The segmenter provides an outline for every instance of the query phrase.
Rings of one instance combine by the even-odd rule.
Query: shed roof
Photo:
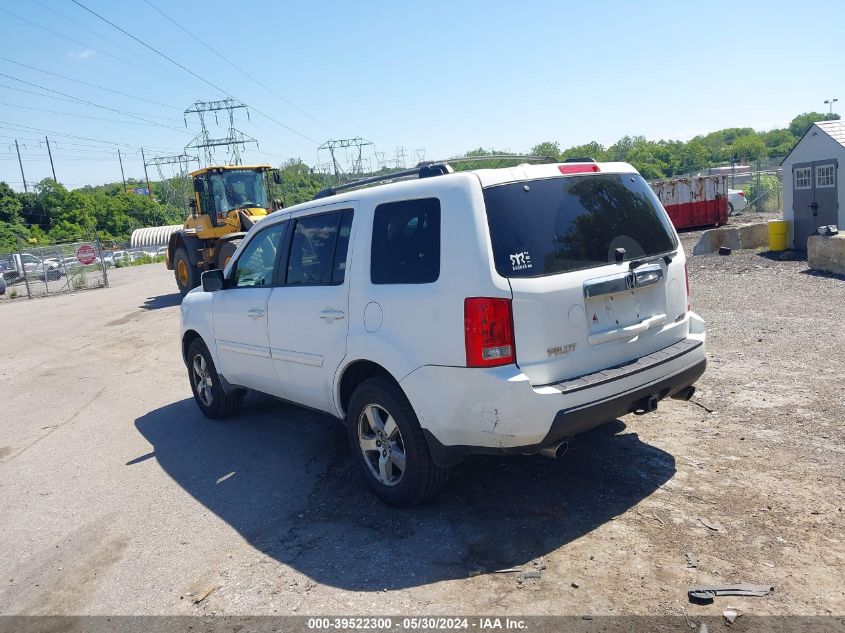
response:
[[[835,141],[845,148],[845,121],[841,120],[831,120],[815,122],[810,126],[804,134],[781,162],[781,166],[785,163],[794,150],[798,147],[804,139],[814,128],[818,128]]]
[[[815,125],[817,126],[841,145],[845,147],[845,121],[841,120],[831,120],[827,121],[816,122]]]

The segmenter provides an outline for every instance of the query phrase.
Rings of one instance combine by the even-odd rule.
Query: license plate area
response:
[[[658,265],[650,265],[616,275],[590,280],[584,283],[584,299],[589,333],[593,334],[626,327],[640,323],[663,311],[665,301],[660,301],[664,277],[663,269]]]

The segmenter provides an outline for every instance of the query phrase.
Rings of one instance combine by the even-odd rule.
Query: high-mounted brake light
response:
[[[559,171],[563,174],[590,173],[600,172],[600,167],[594,163],[574,163],[572,164],[563,164],[558,166]]]
[[[465,299],[465,337],[467,367],[493,367],[515,363],[515,352],[511,303],[509,299],[474,297]]]
[[[685,262],[685,279],[686,291],[687,307],[687,311],[691,311],[691,299],[689,279],[688,271],[688,267]]]

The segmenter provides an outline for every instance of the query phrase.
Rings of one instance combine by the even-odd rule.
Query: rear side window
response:
[[[666,253],[677,249],[676,238],[668,217],[651,189],[640,176],[629,174],[591,174],[505,184],[484,189],[484,195],[496,269],[503,277],[535,277],[600,266],[615,262],[616,248],[625,248],[625,260]]]
[[[352,217],[352,210],[346,210],[299,218],[296,222],[291,242],[286,278],[286,285],[323,285],[344,283],[346,261]]]
[[[440,201],[434,197],[379,205],[375,208],[373,229],[371,263],[371,280],[373,284],[418,284],[435,282],[439,278],[440,264]]]

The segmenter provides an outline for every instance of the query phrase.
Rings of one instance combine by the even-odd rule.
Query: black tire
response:
[[[217,268],[224,269],[229,260],[233,256],[241,240],[239,239],[224,242],[219,248],[217,256]]]
[[[420,503],[437,495],[447,483],[449,471],[436,465],[432,459],[416,415],[408,399],[396,383],[386,378],[378,377],[363,381],[353,393],[347,413],[347,431],[353,458],[358,464],[367,483],[379,498],[392,506],[403,507]],[[396,483],[392,485],[385,484],[375,472],[375,466],[370,458],[379,456],[378,451],[370,451],[367,457],[359,441],[359,425],[369,423],[365,421],[365,407],[377,406],[392,418],[398,430],[398,436],[404,457],[404,470]],[[389,465],[394,475],[399,468]],[[374,434],[372,441],[379,440]]]
[[[177,286],[180,292],[183,296],[200,284],[200,273],[197,267],[192,265],[184,246],[181,246],[176,249],[173,260],[173,268]],[[184,271],[181,267],[184,266]]]
[[[221,419],[233,415],[242,404],[245,392],[239,389],[230,394],[225,392],[207,347],[201,339],[197,338],[188,347],[187,360],[189,380],[195,400],[203,414],[212,419]],[[202,378],[200,368],[204,365],[198,361],[200,357],[204,363],[205,375],[210,384],[207,389],[200,389]]]
[[[733,216],[735,212],[734,213],[734,208],[731,202],[728,203],[729,209],[729,216]]]

